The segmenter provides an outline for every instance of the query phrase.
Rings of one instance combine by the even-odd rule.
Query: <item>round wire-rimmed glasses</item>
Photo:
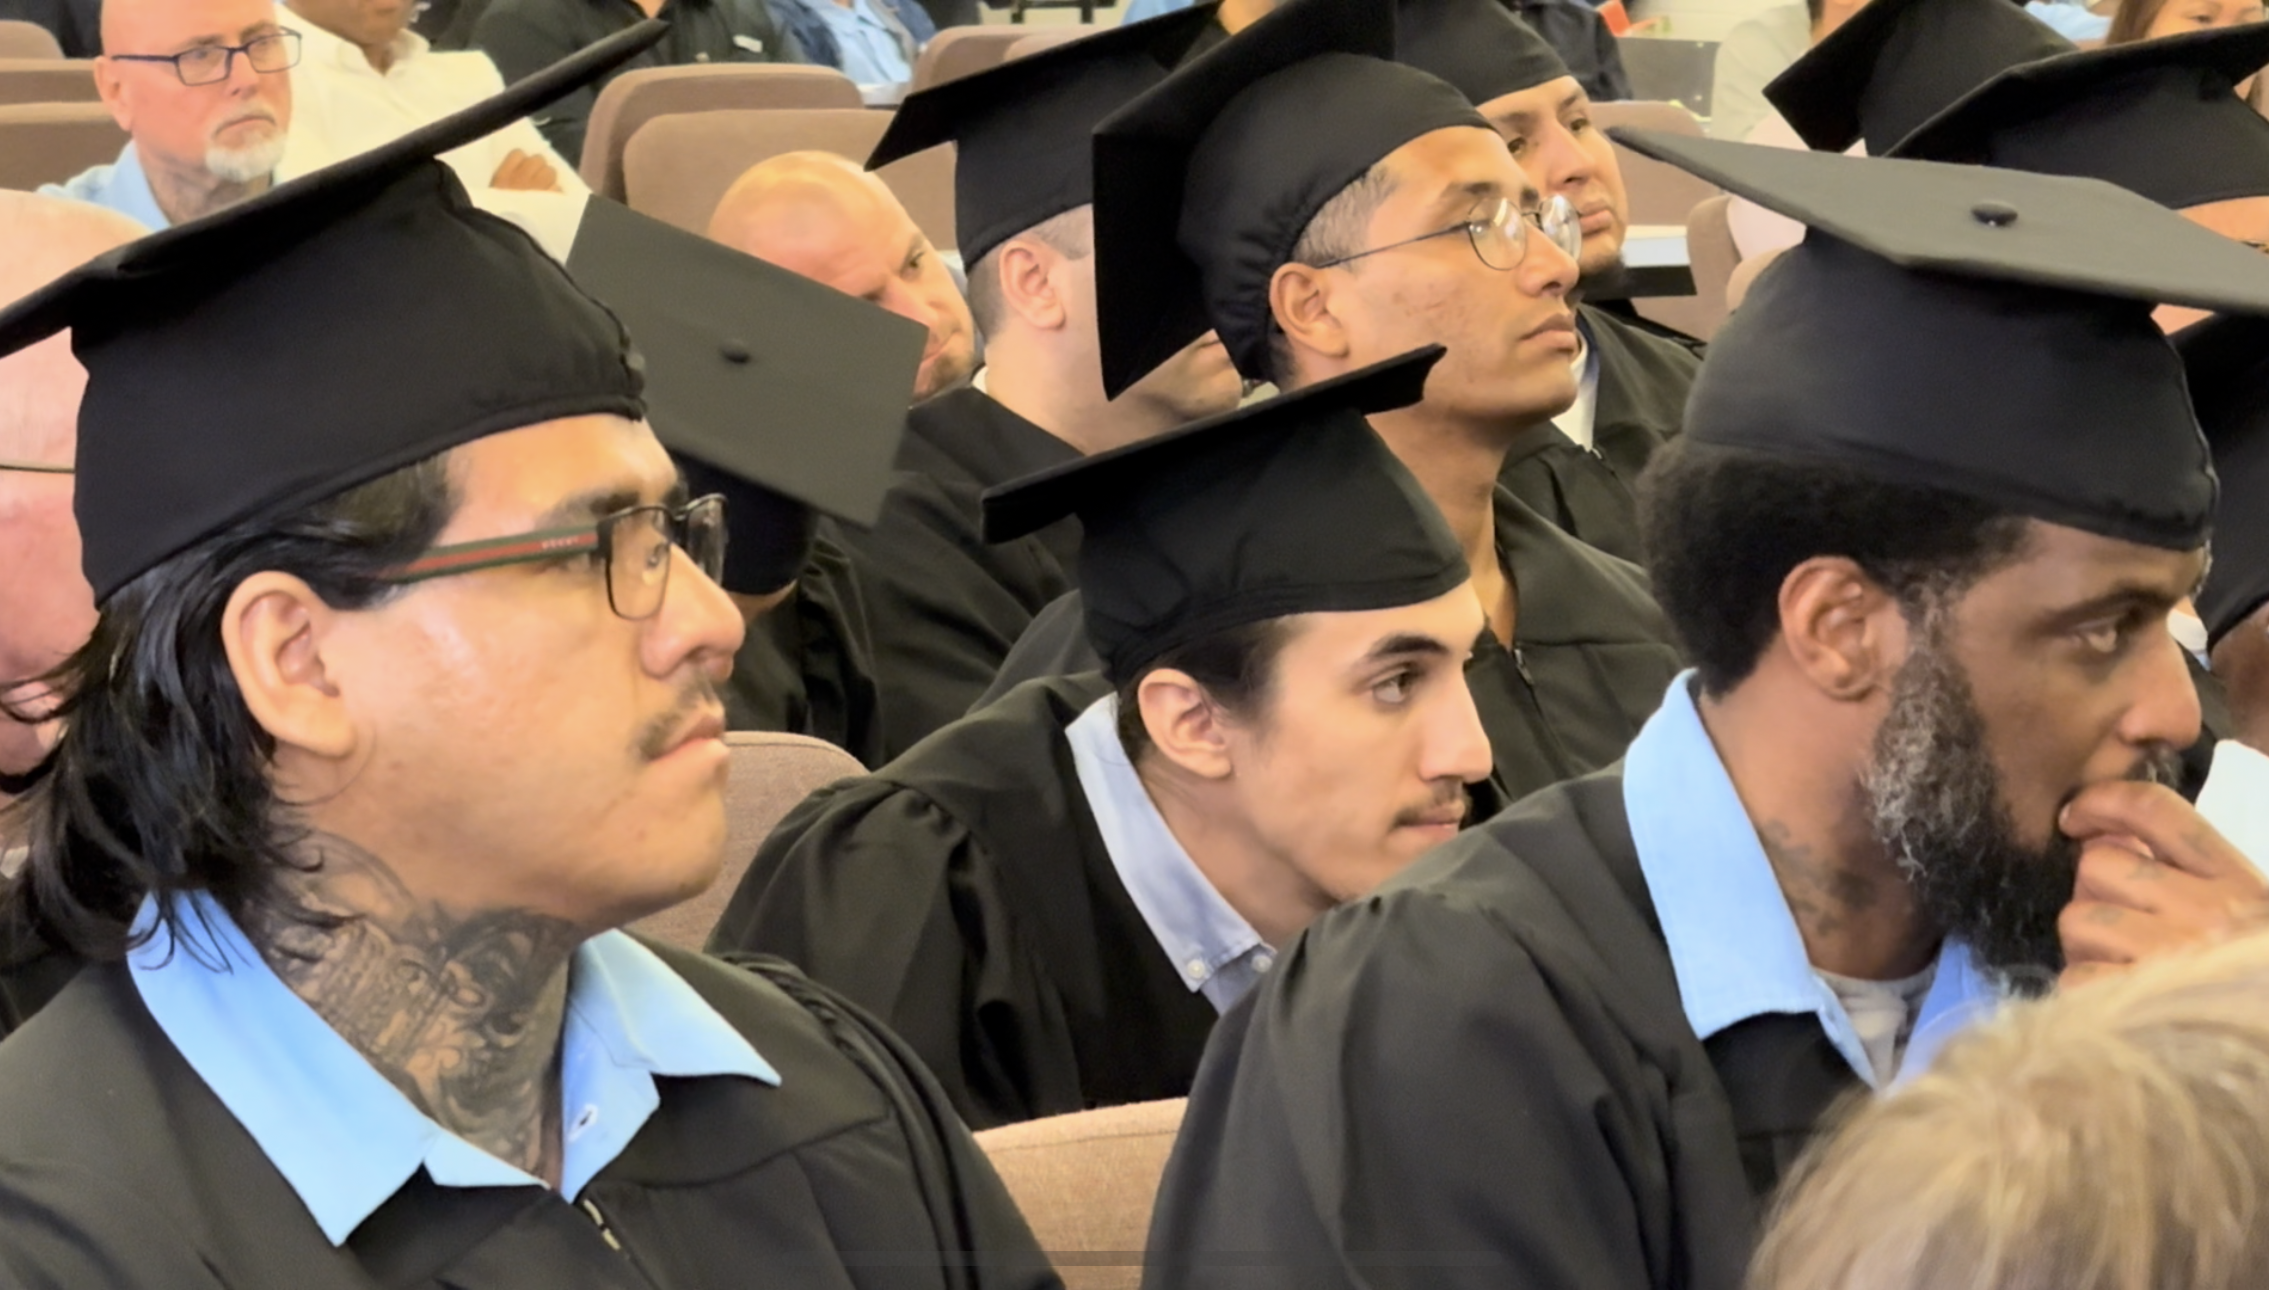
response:
[[[1581,218],[1566,197],[1555,195],[1533,211],[1523,211],[1509,198],[1488,199],[1466,219],[1438,230],[1311,266],[1319,269],[1341,266],[1374,255],[1453,234],[1464,233],[1478,258],[1489,268],[1506,272],[1518,267],[1525,257],[1531,227],[1540,232],[1572,260],[1578,257],[1582,241]]]
[[[610,607],[619,617],[636,622],[658,614],[665,599],[674,550],[682,550],[712,582],[721,577],[726,545],[723,496],[711,494],[677,507],[662,505],[639,506],[609,515],[590,526],[552,529],[436,547],[384,577],[387,583],[403,585],[503,566],[595,556],[604,569]]]
[[[200,45],[173,55],[110,54],[110,60],[171,64],[183,85],[193,87],[220,83],[232,76],[234,59],[241,54],[256,73],[270,74],[288,71],[300,61],[300,33],[285,29],[255,37],[241,45]]]

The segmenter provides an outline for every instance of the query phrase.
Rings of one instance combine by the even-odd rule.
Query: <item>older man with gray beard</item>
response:
[[[293,100],[288,70],[299,58],[299,34],[279,25],[276,8],[265,0],[106,0],[101,17],[105,55],[95,61],[95,76],[102,100],[131,139],[116,163],[95,167],[41,193],[94,203],[122,213],[154,231],[212,213],[265,191],[284,150]]]

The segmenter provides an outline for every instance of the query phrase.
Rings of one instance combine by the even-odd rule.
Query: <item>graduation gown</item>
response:
[[[1765,1198],[1839,1098],[1863,1087],[1812,1016],[1761,1016],[1702,1042],[1693,1034],[1630,837],[1618,767],[1542,792],[1429,855],[1373,895],[1323,916],[1215,1032],[1155,1212],[1145,1290],[1670,1290],[1738,1290]]]
[[[782,603],[750,624],[722,695],[729,729],[787,732],[812,736],[845,749],[869,768],[881,764],[884,735],[871,634],[864,601],[845,552],[832,540],[821,536],[800,571],[795,591]]]
[[[282,1175],[165,1037],[121,964],[92,966],[0,1050],[0,1083],[10,1112],[0,1119],[0,1284],[38,1288],[357,1290],[385,1287],[671,1290],[693,1287],[834,1290],[927,1287],[1038,1289],[1059,1286],[1005,1189],[916,1059],[856,1010],[778,963],[754,972],[649,943],[782,1073],[778,1089],[732,1078],[661,1080],[661,1107],[573,1205],[548,1188],[443,1189],[420,1172],[334,1249]]]
[[[877,1014],[928,1063],[967,1122],[979,1128],[1093,1107],[1182,1096],[1217,1016],[1211,1004],[1180,978],[1118,878],[1080,787],[1064,729],[1109,688],[1096,673],[1037,681],[933,737],[871,776],[823,788],[789,814],[760,850],[713,933],[711,948],[778,954]]]
[[[824,526],[850,555],[868,613],[884,730],[882,756],[895,757],[965,712],[990,683],[1006,654],[1037,611],[1075,586],[1079,530],[1076,520],[1062,521],[1028,537],[990,547],[981,538],[979,498],[985,489],[1078,458],[1078,451],[972,387],[961,387],[922,403],[910,412],[893,484],[871,531],[844,525]]]
[[[1542,515],[1592,546],[1635,563],[1644,559],[1636,503],[1636,483],[1655,450],[1681,432],[1686,398],[1702,361],[1696,345],[1683,344],[1602,306],[1586,304],[1576,310],[1599,363],[1592,450],[1580,447],[1550,421],[1531,427],[1515,441],[1499,481]]]

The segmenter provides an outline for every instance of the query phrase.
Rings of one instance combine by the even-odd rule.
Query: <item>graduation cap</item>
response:
[[[1895,155],[2104,179],[2176,209],[2235,198],[2269,194],[2269,123],[2235,92],[2236,85],[2269,64],[2269,25],[2257,23],[2075,53],[2009,68],[1918,128],[1895,148]]]
[[[247,521],[284,514],[476,438],[552,419],[592,413],[641,416],[640,381],[621,325],[517,227],[477,209],[437,155],[489,134],[632,58],[661,38],[668,24],[648,21],[577,53],[474,106],[217,213],[161,231],[94,259],[0,313],[0,355],[67,329],[88,380],[80,415],[75,503],[86,573],[98,602],[184,548]]]
[[[2242,312],[2269,312],[2269,259],[2104,181],[1908,160],[1856,158],[1616,130],[1618,141],[1812,226],[1806,238],[1758,278],[1743,306],[1719,333],[1687,404],[1685,435],[1692,443],[1837,463],[1895,482],[1955,491],[2024,515],[2124,540],[2181,551],[2203,543],[2211,521],[2216,484],[2176,355],[2149,315],[2160,301]]]
[[[723,583],[743,594],[767,594],[795,579],[810,537],[813,509],[861,524],[872,524],[881,508],[926,340],[923,326],[765,261],[660,222],[605,198],[591,198],[565,266],[576,282],[623,321],[643,359],[647,420],[678,459],[694,492],[726,495],[727,552]]]
[[[1572,75],[1555,48],[1499,0],[1401,0],[1396,9],[1396,59],[1448,82],[1476,106]]]
[[[1441,79],[1395,61],[1395,13],[1386,0],[1291,0],[1198,58],[1097,126],[1094,142],[1098,317],[1105,392],[1114,397],[1210,329],[1217,331],[1241,374],[1263,379],[1271,327],[1267,286],[1319,209],[1388,154],[1419,136],[1447,127],[1491,128],[1461,93]]]
[[[1217,3],[1206,3],[1138,23],[1125,24],[911,94],[903,101],[866,163],[870,170],[945,142],[956,143],[955,184],[956,224],[963,261],[971,265],[1008,238],[1093,200],[1091,132],[1099,121],[1166,77],[1214,18]]]
[[[2214,527],[2212,564],[2196,602],[2211,643],[2217,643],[2269,599],[2269,319],[2226,314],[2178,332],[2173,341],[2184,362],[2193,404],[2208,441],[2223,492]]]
[[[1766,97],[1810,148],[1840,153],[1863,137],[1871,155],[1883,155],[1914,129],[1998,73],[2019,64],[2070,52],[2076,47],[2009,0],[1872,0],[1764,88]]]
[[[1153,438],[991,489],[983,497],[985,538],[1005,542],[1075,514],[1083,525],[1080,573],[1088,633],[1113,683],[1122,683],[1169,650],[1237,626],[1303,613],[1367,611],[1421,603],[1449,593],[1471,577],[1463,550],[1422,488],[1364,420],[1365,415],[1414,404],[1443,349],[1432,346]]]

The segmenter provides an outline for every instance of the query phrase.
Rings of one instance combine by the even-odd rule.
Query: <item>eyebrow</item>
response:
[[[2169,612],[2183,597],[2182,592],[2171,593],[2163,587],[2139,582],[2122,584],[2076,605],[2055,611],[2048,619],[2054,628],[2059,629],[2087,622],[2117,612],[2143,612],[2154,614]]]
[[[1494,180],[1476,180],[1452,186],[1439,195],[1429,207],[1428,211],[1448,214],[1452,212],[1465,213],[1481,203],[1503,196],[1503,187]]]
[[[611,515],[645,504],[644,490],[617,481],[566,498],[546,510],[535,523],[539,529],[565,528],[584,522],[595,523]],[[673,486],[672,496],[683,494],[685,487],[681,479]]]
[[[1536,108],[1523,107],[1500,111],[1491,117],[1492,123],[1509,125],[1518,131],[1526,129],[1538,120],[1542,113]],[[1587,101],[1587,95],[1580,85],[1568,92],[1551,110],[1555,118],[1572,108]]]
[[[1358,661],[1357,668],[1366,668],[1388,661],[1403,658],[1447,658],[1451,652],[1448,646],[1438,639],[1415,633],[1397,633],[1381,639]]]

